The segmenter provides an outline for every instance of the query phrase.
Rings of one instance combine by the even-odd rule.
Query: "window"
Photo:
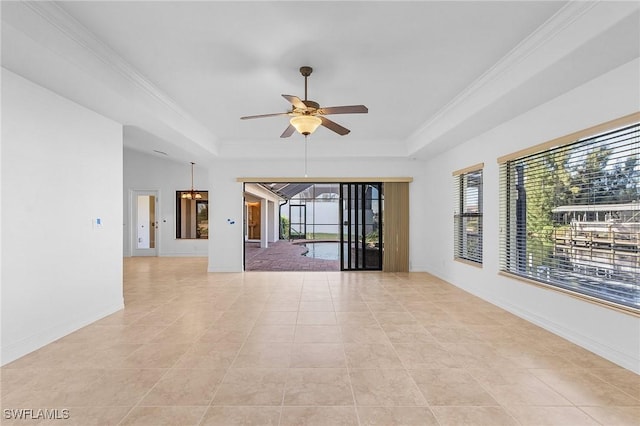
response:
[[[197,191],[201,198],[188,198],[187,196],[193,193],[192,191],[176,191],[176,239],[208,239],[208,191]]]
[[[640,125],[636,123],[604,132],[600,130],[569,144],[557,146],[502,161],[500,173],[501,217],[501,270],[550,285],[600,301],[636,311],[640,306]]]
[[[482,264],[482,234],[483,226],[482,224],[483,200],[482,164],[480,164],[454,173],[454,179],[456,203],[456,208],[454,212],[454,258],[470,261],[478,264]]]

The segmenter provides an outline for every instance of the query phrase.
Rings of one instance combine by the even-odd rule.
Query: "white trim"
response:
[[[604,31],[622,19],[638,10],[637,2],[618,2],[614,11],[606,1],[574,1],[569,2],[474,81],[446,104],[419,127],[407,139],[407,147],[409,155],[414,155],[447,132],[458,127],[465,121],[549,66],[576,49],[585,42],[584,36],[587,31],[589,38]]]
[[[143,91],[172,111],[184,118],[192,118],[170,97],[139,72],[112,49],[98,38],[78,21],[69,14],[57,3],[49,1],[28,2],[21,2],[48,22],[71,40],[92,54],[107,66],[113,69]]]
[[[560,323],[552,321],[545,317],[541,316],[521,307],[490,296],[486,292],[479,291],[475,288],[456,284],[444,274],[431,268],[428,273],[437,277],[451,284],[496,306],[573,343],[639,375],[640,373],[640,365],[637,358],[619,351],[614,348],[603,343],[588,336],[566,327]],[[513,281],[510,285],[527,284],[509,277],[502,278]],[[571,298],[580,303],[590,303],[573,298]],[[572,297],[566,294],[561,296],[570,298]],[[605,306],[601,309],[608,309]]]
[[[421,132],[423,128],[429,127],[434,122],[438,120],[448,111],[467,101],[470,96],[492,82],[497,80],[550,41],[594,6],[596,2],[569,2],[556,13],[522,41],[478,78],[450,101],[425,123],[417,132]]]
[[[559,323],[551,321],[544,317],[540,316],[516,306],[507,303],[495,301],[490,302],[522,318],[578,345],[610,361],[636,373],[640,375],[640,367],[638,360],[613,348],[576,331],[565,327]]]
[[[74,65],[79,75],[86,75],[99,80],[103,84],[96,86],[95,90],[106,97],[127,99],[128,111],[138,111],[131,116],[124,116],[122,110],[97,102],[89,95],[68,92],[65,96],[75,102],[86,106],[103,115],[122,123],[141,128],[157,137],[192,150],[194,153],[212,158],[218,155],[218,138],[208,128],[195,118],[177,102],[71,15],[54,1],[16,1],[3,4],[2,25],[31,39],[44,51],[53,53],[64,61]],[[54,91],[65,91],[57,79],[35,79],[32,74],[31,80]],[[14,64],[10,59],[10,63],[19,67],[11,71],[28,76],[28,70],[22,69],[19,61]]]
[[[49,344],[67,335],[120,310],[124,309],[124,298],[122,302],[114,306],[106,307],[96,312],[89,312],[71,321],[67,321],[50,326],[39,332],[6,346],[1,347],[0,352],[1,356],[0,365],[5,365],[15,360]]]

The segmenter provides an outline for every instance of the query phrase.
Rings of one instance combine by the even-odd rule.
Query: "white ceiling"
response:
[[[531,2],[431,1],[288,2],[150,1],[128,2],[70,1],[56,3],[2,3],[2,60],[5,67],[125,124],[125,145],[148,152],[165,151],[173,159],[286,156],[299,154],[292,146],[302,140],[299,134],[285,141],[278,137],[287,125],[287,117],[240,121],[239,116],[287,111],[290,107],[280,94],[304,95],[304,81],[297,70],[304,64],[315,68],[309,80],[309,97],[324,106],[366,104],[370,114],[331,116],[335,121],[351,129],[351,134],[341,137],[322,127],[312,137],[321,156],[423,157],[436,153],[567,91],[589,79],[639,56],[638,3],[535,1]]]

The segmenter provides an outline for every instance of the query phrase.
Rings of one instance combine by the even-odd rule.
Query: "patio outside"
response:
[[[310,257],[304,255],[309,249],[301,242],[305,241],[293,241],[281,240],[270,244],[268,248],[260,248],[259,242],[245,242],[245,271],[340,271],[340,263],[339,259],[333,260],[321,259]],[[304,240],[306,241],[313,242],[312,240]]]
[[[276,184],[263,186],[286,200],[279,209],[280,223],[280,240],[269,244],[267,248],[261,248],[258,241],[245,241],[245,271],[339,271],[338,243],[340,239],[340,220],[339,183],[322,183],[320,184]],[[306,246],[307,243],[323,244],[324,258],[313,257],[315,251]]]

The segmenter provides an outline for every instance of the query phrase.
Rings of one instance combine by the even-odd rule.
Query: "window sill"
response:
[[[454,257],[454,261],[462,263],[468,265],[473,266],[477,268],[481,269],[483,268],[483,264],[478,262],[476,262],[462,258],[460,258]]]
[[[631,315],[635,317],[640,317],[640,310],[600,299],[590,296],[571,291],[566,289],[542,282],[527,278],[518,275],[503,271],[499,271],[498,275],[504,276],[515,280],[540,287],[547,290],[550,290],[564,294],[577,299],[591,303],[623,313]]]

